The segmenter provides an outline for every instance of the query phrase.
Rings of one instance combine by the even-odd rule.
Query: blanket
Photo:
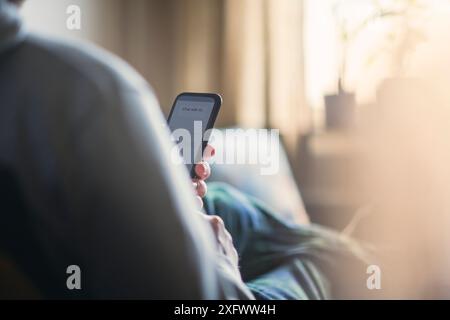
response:
[[[271,208],[260,200],[240,192],[236,189],[226,184],[216,182],[208,184],[208,193],[204,200],[204,208],[206,213],[220,216],[231,235],[239,256],[241,274],[244,281],[257,299],[328,299],[361,297],[361,293],[366,289],[366,269],[372,257],[363,245],[352,239],[332,230],[316,225],[302,225],[286,221]]]

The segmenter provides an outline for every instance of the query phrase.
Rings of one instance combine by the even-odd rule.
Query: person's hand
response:
[[[209,223],[213,230],[216,239],[216,243],[218,248],[227,258],[236,273],[240,276],[238,265],[238,255],[237,251],[234,246],[232,237],[230,233],[226,229],[223,220],[219,216],[213,215],[208,215],[202,214],[202,217]]]
[[[211,173],[211,169],[209,163],[205,161],[209,159],[214,156],[215,150],[212,146],[208,144],[205,149],[203,156],[203,160],[195,165],[195,170],[196,178],[192,179],[193,186],[195,190],[197,195],[197,199],[201,207],[203,207],[203,203],[202,198],[206,195],[207,191],[207,186],[205,180],[209,177]]]

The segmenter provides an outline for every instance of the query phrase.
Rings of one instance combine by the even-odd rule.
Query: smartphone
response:
[[[181,93],[176,98],[174,102],[168,118],[168,125],[172,133],[172,137],[174,141],[179,147],[180,154],[191,176],[195,178],[195,164],[202,160],[203,152],[207,145],[209,138],[209,132],[213,127],[220,109],[222,103],[222,99],[220,95],[212,93]]]

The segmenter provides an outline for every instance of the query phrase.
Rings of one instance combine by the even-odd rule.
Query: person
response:
[[[0,165],[2,177],[1,226],[1,248],[47,297],[77,296],[103,298],[127,297],[166,298],[248,298],[252,297],[222,252],[215,249],[213,235],[200,215],[185,170],[169,162],[170,141],[156,99],[145,81],[123,62],[110,54],[86,45],[60,43],[25,32],[17,9],[18,1],[0,0]],[[66,286],[67,266],[78,265],[83,273],[83,289],[69,291]],[[196,167],[200,177],[209,169],[204,163]],[[204,183],[201,179],[197,183],[200,195],[204,190]]]
[[[11,260],[44,298],[138,298],[161,299],[229,299],[328,298],[326,279],[318,261],[327,261],[332,253],[349,253],[351,247],[323,231],[308,227],[291,226],[279,220],[264,206],[237,191],[222,185],[214,185],[205,199],[205,214],[199,214],[200,208],[185,168],[169,161],[172,144],[161,111],[150,87],[138,74],[122,61],[108,53],[88,45],[60,42],[27,33],[17,11],[21,1],[0,0],[0,253]],[[193,181],[198,197],[205,196],[210,167],[204,161],[195,167],[199,179]],[[82,278],[81,290],[68,290],[68,267],[73,265],[80,267]]]

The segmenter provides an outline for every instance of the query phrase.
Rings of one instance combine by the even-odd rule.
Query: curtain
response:
[[[224,106],[221,112],[220,125],[237,125],[245,127],[267,127],[279,129],[289,146],[295,146],[299,135],[309,130],[311,123],[311,116],[305,100],[304,77],[303,34],[303,1],[295,0],[191,0],[178,2],[177,11],[176,71],[178,80],[175,88],[179,91],[218,91],[224,95]]]
[[[279,129],[289,144],[293,146],[298,136],[310,129],[311,115],[305,101],[303,43],[303,27],[304,1],[300,0],[97,0],[93,1],[83,0],[61,1],[56,4],[53,0],[25,3],[24,14],[33,29],[42,30],[62,36],[81,38],[92,41],[121,56],[136,68],[153,86],[165,113],[169,111],[174,97],[181,91],[218,92],[224,96],[224,104],[218,122],[218,126],[267,127]],[[66,8],[68,4],[80,5],[82,13],[82,29],[78,31],[65,30]]]

